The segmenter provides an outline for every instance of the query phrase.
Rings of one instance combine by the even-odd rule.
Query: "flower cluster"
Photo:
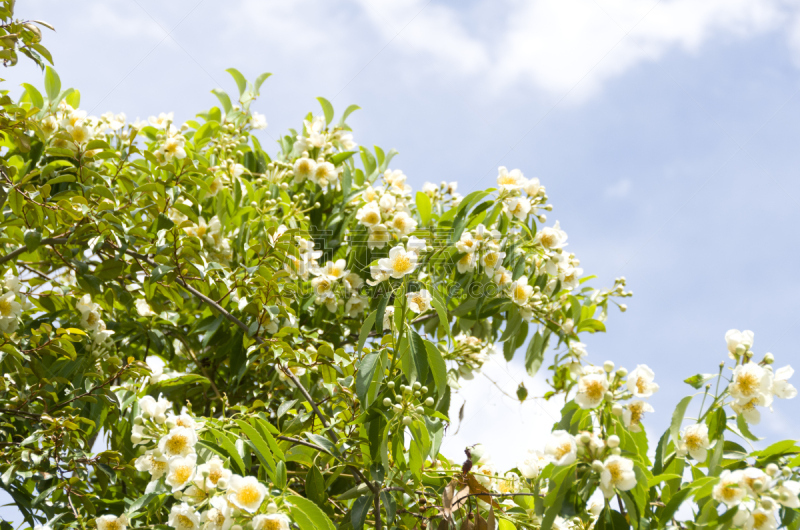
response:
[[[383,186],[374,187],[370,184],[361,192],[360,197],[363,204],[356,212],[356,218],[359,224],[367,229],[368,234],[367,245],[370,249],[383,248],[394,239],[400,240],[404,237],[410,235],[417,227],[417,221],[412,218],[409,206],[411,189],[406,183],[406,176],[402,171],[387,169],[383,175]]]
[[[315,303],[325,306],[330,312],[336,312],[340,304],[344,305],[346,312],[349,316],[355,316],[362,313],[369,305],[369,300],[358,292],[364,281],[359,275],[346,269],[345,259],[329,260],[321,266],[314,264],[311,268],[311,274],[315,276],[311,281],[315,297]],[[337,291],[341,290],[342,285],[346,296],[350,295],[346,302],[337,298]]]
[[[778,528],[779,521],[778,512],[781,506],[794,509],[800,508],[800,482],[789,479],[794,475],[789,467],[781,468],[772,462],[763,469],[755,467],[733,470],[724,470],[712,491],[713,499],[728,508],[739,507],[733,518],[733,524],[739,528],[761,530],[772,530]]]
[[[28,303],[25,295],[20,293],[21,284],[19,279],[10,268],[0,280],[0,332],[11,334],[19,327],[19,319]]]
[[[208,222],[202,217],[198,218],[197,224],[193,223],[183,227],[185,233],[190,237],[197,238],[210,257],[223,263],[229,263],[233,256],[229,239],[225,237],[221,221],[217,216],[213,216]]]

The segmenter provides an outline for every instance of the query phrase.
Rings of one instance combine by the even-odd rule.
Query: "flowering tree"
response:
[[[390,168],[395,152],[356,146],[346,120],[357,107],[349,106],[336,121],[331,103],[319,97],[322,115],[310,114],[269,153],[251,132],[267,124],[251,107],[269,73],[249,82],[233,68],[238,98],[214,90],[220,104],[179,125],[169,113],[131,124],[122,114],[86,115],[77,90],[62,90],[55,70],[46,66],[43,93],[30,83],[17,101],[2,90],[0,169],[0,367],[0,482],[30,526],[108,530],[147,528],[194,530],[381,528],[745,528],[798,528],[800,447],[790,440],[748,450],[760,412],[776,398],[794,398],[790,367],[773,370],[771,354],[757,360],[750,331],[726,334],[729,364],[685,380],[697,393],[680,400],[664,435],[648,436],[641,424],[658,384],[645,364],[628,371],[608,361],[594,366],[580,340],[585,333],[604,332],[608,310],[629,295],[621,278],[609,289],[591,288],[558,223],[546,226],[547,194],[539,181],[500,167],[496,187],[459,196],[455,183],[428,184],[414,194],[401,171]],[[467,448],[464,462],[451,462],[438,452],[449,421],[450,397],[493,354],[510,361],[519,350],[531,375],[546,362],[552,391],[566,402],[547,444],[520,456],[516,468],[498,471],[480,446]],[[20,51],[40,62],[50,60],[34,23],[12,21],[12,2],[2,2],[4,59]]]

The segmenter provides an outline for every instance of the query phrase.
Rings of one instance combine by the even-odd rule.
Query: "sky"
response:
[[[79,4],[49,0],[18,2],[18,16],[46,20],[58,29],[44,36],[64,85],[81,90],[83,107],[91,113],[124,112],[132,119],[172,110],[181,121],[217,103],[210,89],[236,90],[224,69],[235,66],[251,79],[263,72],[273,72],[253,108],[267,116],[266,145],[310,111],[320,113],[314,97],[327,97],[340,112],[353,102],[363,108],[349,118],[357,143],[398,149],[391,167],[403,170],[417,189],[426,181],[458,181],[462,194],[492,185],[501,164],[542,180],[554,207],[547,224],[559,220],[586,273],[598,275],[595,287],[610,286],[616,276],[625,276],[634,295],[625,314],[612,311],[605,333],[587,337],[589,360],[598,364],[608,359],[631,370],[642,363],[654,369],[661,390],[650,400],[656,410],[644,423],[654,438],[667,427],[673,408],[691,388],[681,381],[697,372],[713,373],[726,357],[724,334],[730,328],[754,330],[756,355],[773,352],[778,366],[800,361],[797,340],[800,323],[797,295],[800,279],[791,263],[800,256],[800,182],[795,176],[800,163],[800,0],[229,0],[223,4],[206,0],[85,0]],[[544,391],[543,373],[531,380],[518,357],[510,365],[496,359],[454,399],[453,418],[465,400],[463,424],[455,422],[443,447],[444,454],[461,460],[463,447],[482,441],[500,466],[510,467],[527,448],[540,448],[561,406],[532,399],[522,405],[507,397],[523,380],[533,396]],[[800,437],[800,425],[788,420],[799,402],[778,402],[755,431],[769,440]],[[36,67],[22,65],[2,73],[6,89],[42,78]]]

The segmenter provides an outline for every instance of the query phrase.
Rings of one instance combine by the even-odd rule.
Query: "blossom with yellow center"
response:
[[[505,167],[501,166],[498,170],[497,184],[501,191],[511,191],[519,189],[524,185],[525,181],[523,174],[519,169],[514,169],[510,171]]]
[[[629,373],[626,382],[628,390],[636,397],[641,398],[646,398],[651,396],[659,389],[659,385],[653,382],[655,375],[652,369],[645,365],[638,365],[635,369]]]
[[[540,230],[533,239],[547,249],[554,249],[566,246],[567,235],[564,231],[560,229],[560,225],[558,221],[551,227],[546,227]]]
[[[735,368],[732,375],[732,382],[729,387],[729,391],[732,397],[741,403],[748,402],[760,395],[772,394],[771,390],[773,374],[774,373],[751,361]]]
[[[95,522],[98,530],[125,530],[129,522],[128,518],[124,515],[117,516],[111,515],[106,515],[96,518]]]
[[[256,478],[251,476],[243,477],[234,474],[230,479],[227,494],[228,501],[236,506],[251,513],[257,512],[267,494],[267,488],[259,482]]]
[[[168,519],[168,524],[177,530],[199,530],[201,523],[199,514],[190,506],[185,502],[178,504],[174,504],[171,509]]]
[[[401,246],[396,246],[390,250],[388,258],[383,258],[378,261],[378,265],[384,270],[393,278],[401,278],[408,274],[412,273],[415,269],[417,265],[417,255],[412,252],[408,252]]]
[[[577,455],[577,444],[574,437],[564,430],[557,430],[552,432],[545,446],[545,455],[549,457],[555,465],[560,466],[570,465],[575,462]]]
[[[600,474],[600,488],[606,498],[610,498],[614,496],[615,490],[624,491],[628,491],[636,486],[636,478],[633,461],[618,455],[611,455],[603,464],[603,469]]]
[[[609,383],[605,373],[588,373],[579,378],[577,393],[575,397],[575,402],[583,409],[591,409],[596,407],[602,403],[605,395],[609,388]]]
[[[194,477],[196,468],[196,461],[197,457],[195,453],[191,453],[185,457],[177,456],[170,458],[168,463],[169,469],[165,480],[166,484],[171,487],[173,492],[180,490],[187,486]]]
[[[424,288],[418,291],[409,293],[406,294],[409,309],[417,314],[423,313],[431,308],[431,303],[432,297],[430,292]]]
[[[533,292],[533,286],[528,285],[528,278],[524,276],[511,284],[510,287],[511,298],[514,303],[521,306],[527,304]]]
[[[628,404],[623,411],[623,420],[627,428],[628,428],[633,432],[641,432],[641,422],[646,412],[655,412],[652,406],[646,402],[641,400],[635,400]]]
[[[197,442],[197,436],[194,430],[183,427],[174,427],[170,432],[159,440],[158,448],[165,455],[169,457],[180,456],[184,457],[194,452],[194,447]]]
[[[367,244],[370,249],[382,248],[391,240],[392,236],[384,224],[378,224],[369,228],[369,234]]]
[[[254,517],[252,521],[253,530],[290,530],[290,520],[285,514],[277,513],[273,513],[271,514],[261,514]]]
[[[725,470],[720,476],[719,481],[714,487],[712,491],[712,496],[717,502],[721,502],[731,507],[739,504],[746,495],[746,491],[742,484],[742,474],[740,470],[735,471]]]
[[[371,201],[359,209],[356,214],[356,219],[363,225],[367,227],[372,227],[382,222],[380,207],[375,201]]]

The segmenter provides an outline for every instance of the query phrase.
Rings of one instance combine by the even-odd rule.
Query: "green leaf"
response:
[[[39,246],[41,242],[42,236],[41,232],[38,230],[27,230],[24,234],[24,241],[26,245],[28,252],[32,252],[36,250]]]
[[[362,530],[371,504],[372,498],[370,494],[359,498],[355,501],[351,510],[351,522],[354,530]]]
[[[678,491],[674,494],[658,516],[659,520],[659,528],[665,527],[673,517],[682,504],[692,492],[694,487],[688,486]]]
[[[744,437],[752,441],[760,441],[761,439],[753,434],[750,430],[748,424],[746,420],[742,414],[737,414],[737,426]]]
[[[436,346],[429,341],[424,341],[427,354],[428,363],[439,395],[440,400],[444,394],[447,387],[447,366],[440,352]]]
[[[423,385],[427,381],[429,370],[427,350],[425,346],[425,342],[414,328],[409,328],[409,342],[415,366],[417,370],[418,379]]]
[[[297,512],[301,513],[314,525],[311,527],[301,526],[302,530],[335,530],[335,526],[325,513],[312,501],[302,497],[296,496],[287,496],[286,501],[293,506],[291,509],[293,516]]]
[[[334,115],[334,110],[332,104],[326,99],[322,97],[317,97],[317,100],[320,104],[323,110],[326,120],[326,124],[330,124],[332,122]]]
[[[367,149],[362,146],[359,147],[360,150],[362,162],[366,176],[369,177],[376,171],[377,165],[373,155]]]
[[[220,102],[223,108],[226,113],[230,113],[232,109],[231,101],[228,95],[223,91],[219,89],[212,89],[211,93],[212,92],[217,98]]]
[[[548,330],[543,333],[541,331],[537,331],[532,339],[526,352],[525,365],[527,371],[530,376],[534,376],[540,368],[544,358],[544,353],[547,347],[550,331]]]
[[[684,380],[684,382],[696,389],[700,389],[706,382],[714,378],[718,374],[697,374]]]
[[[22,83],[21,85],[27,93],[34,107],[38,108],[40,109],[44,107],[44,101],[42,96],[40,92],[33,86],[27,83]]]
[[[245,78],[237,69],[233,68],[229,68],[225,71],[232,76],[237,85],[240,97],[246,89],[247,83]]]
[[[335,167],[339,165],[343,162],[347,160],[357,153],[354,151],[348,151],[344,152],[341,152],[334,155],[330,158],[331,163],[333,163]]]
[[[599,332],[605,332],[606,330],[605,325],[601,321],[594,319],[586,319],[581,321],[577,328],[577,332],[588,331],[591,333]]]
[[[360,354],[367,339],[375,322],[376,318],[376,311],[372,311],[365,320],[362,325],[359,335],[358,344],[356,350],[356,354]]]
[[[600,515],[595,525],[595,530],[628,530],[630,527],[625,516],[614,510],[606,507]]]
[[[421,221],[421,225],[425,226],[430,222],[431,216],[431,212],[432,208],[430,198],[426,193],[419,191],[416,195],[416,204],[418,213]]]
[[[257,77],[254,83],[254,86],[256,94],[260,94],[260,88],[265,80],[271,76],[273,74],[269,73],[263,73]]]
[[[45,66],[45,88],[48,98],[51,102],[57,99],[61,90],[61,84],[59,76],[53,68],[49,66]]]
[[[237,468],[236,472],[242,475],[246,475],[246,468],[242,459],[234,444],[226,434],[218,430],[211,428],[208,429],[213,433],[220,445],[227,453],[231,460],[231,466]]]
[[[361,108],[357,105],[353,104],[349,106],[348,106],[341,118],[339,123],[340,125],[344,125],[345,121],[350,114],[356,110],[358,110]]]
[[[647,485],[648,489],[662,482],[663,482],[675,479],[680,479],[682,476],[675,474],[664,473],[653,477],[648,479]]]
[[[312,465],[306,475],[305,482],[305,492],[308,498],[320,506],[323,506],[327,500],[326,488],[324,479],[319,469],[316,465]]]
[[[274,474],[276,467],[271,451],[267,442],[258,432],[254,427],[242,420],[235,420],[244,434],[251,440],[257,451],[257,455],[267,469],[274,482]]]
[[[366,354],[359,364],[356,376],[356,393],[362,403],[367,403],[367,393],[372,382],[377,367],[380,361],[380,353],[376,352]]]
[[[679,442],[679,435],[682,422],[687,408],[692,399],[692,396],[685,396],[676,407],[673,413],[670,428],[670,433],[676,446]]]

